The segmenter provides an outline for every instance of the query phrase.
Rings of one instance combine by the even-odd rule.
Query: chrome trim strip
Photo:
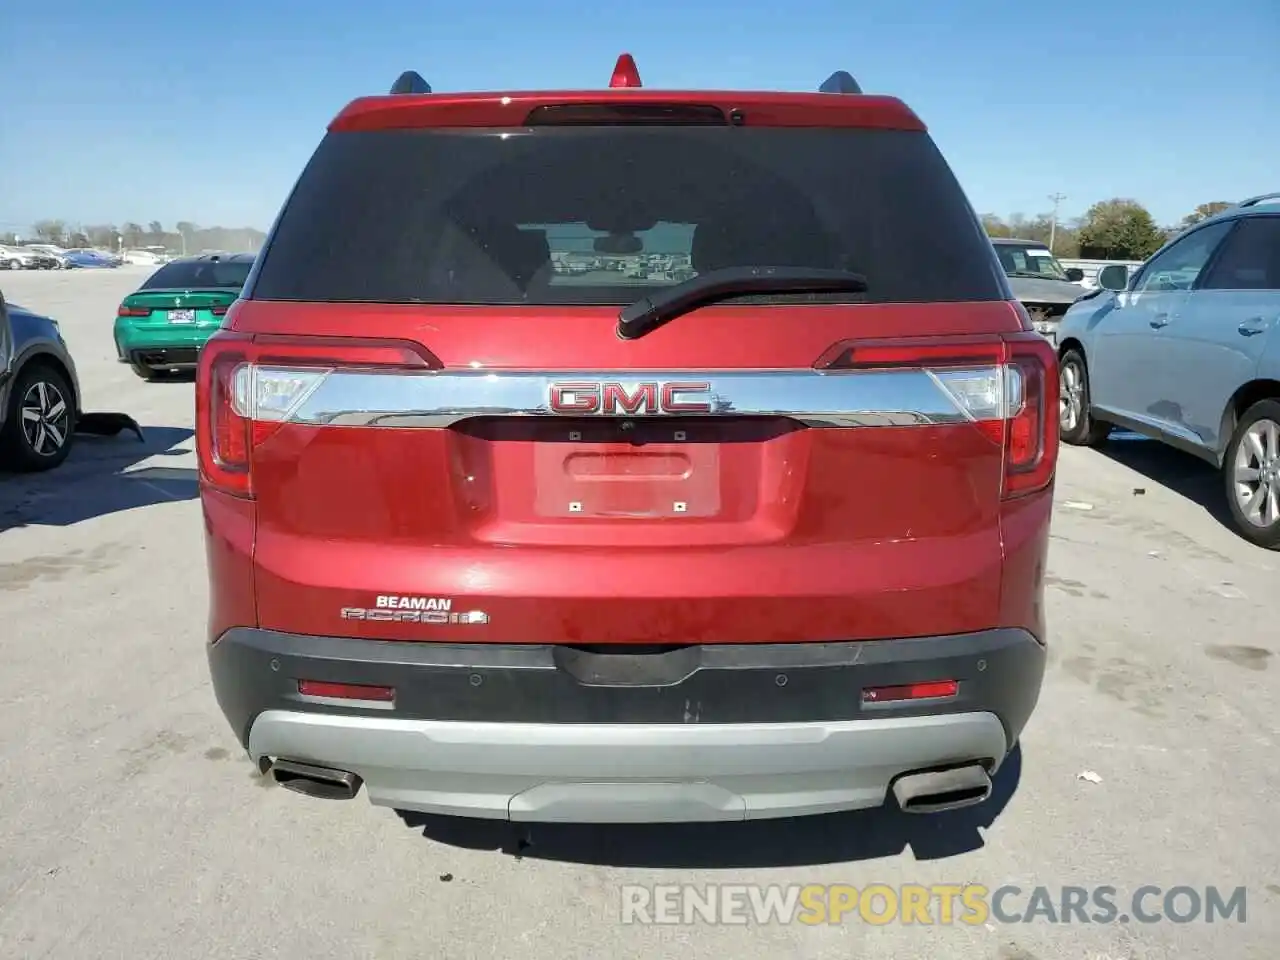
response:
[[[573,381],[637,384],[699,381],[710,385],[710,411],[692,416],[773,416],[790,418],[811,427],[898,426],[965,423],[975,419],[930,370],[900,370],[830,371],[802,370],[766,371],[643,371],[539,373],[472,371],[419,372],[355,370],[333,370],[288,413],[287,422],[316,425],[411,428],[443,428],[479,416],[519,417],[612,416],[633,420],[646,414],[582,414],[553,412],[550,405],[551,385]],[[988,366],[950,373],[999,376],[1000,367]],[[668,417],[673,414],[661,413],[647,416]]]

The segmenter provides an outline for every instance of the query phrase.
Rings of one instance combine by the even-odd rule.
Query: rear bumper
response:
[[[176,325],[172,327],[141,327],[125,324],[116,324],[114,336],[118,359],[122,362],[157,367],[195,367],[199,349],[218,328],[214,327]]]
[[[1012,747],[1037,702],[1045,665],[1045,647],[1023,630],[1002,630],[948,637],[850,643],[715,645],[657,653],[598,653],[553,646],[403,643],[297,636],[237,627],[208,648],[218,703],[253,760],[285,759],[352,772],[363,780],[372,803],[406,810],[527,821],[630,822],[735,820],[801,815],[880,806],[892,781],[903,773],[978,761],[994,774]],[[395,703],[363,707],[338,701],[315,702],[297,693],[300,678],[395,687]],[[863,704],[862,689],[941,679],[959,680],[956,697],[926,701]]]

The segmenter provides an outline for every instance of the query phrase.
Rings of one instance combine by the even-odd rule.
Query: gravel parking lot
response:
[[[990,804],[931,819],[876,813],[716,828],[514,828],[405,818],[367,804],[314,802],[269,785],[246,761],[213,702],[203,648],[207,585],[192,450],[193,402],[190,381],[144,383],[116,361],[110,335],[115,306],[149,271],[128,266],[117,270],[0,274],[7,299],[59,319],[79,365],[86,409],[128,411],[144,426],[148,440],[84,438],[63,469],[36,479],[0,474],[0,956],[14,958],[466,957],[577,958],[866,958],[915,956],[1028,960],[1056,958],[1275,957],[1280,928],[1280,834],[1273,815],[1280,792],[1280,557],[1246,545],[1220,520],[1218,479],[1198,462],[1141,440],[1117,440],[1107,452],[1063,451],[1047,591],[1053,655],[1041,703]],[[1025,911],[1033,887],[1113,886],[1122,909],[1140,886],[1247,889],[1246,921],[1070,922],[891,923],[876,928],[856,916],[838,924],[637,926],[621,923],[622,885],[677,883],[1018,885],[1005,909]]]

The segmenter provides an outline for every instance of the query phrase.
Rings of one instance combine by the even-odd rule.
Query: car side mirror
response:
[[[1068,268],[1065,272],[1066,278],[1071,282],[1081,282],[1084,278],[1084,273],[1082,269],[1078,268]]]
[[[1125,290],[1128,285],[1128,271],[1124,264],[1111,264],[1101,268],[1098,274],[1098,285],[1104,289],[1119,292]]]

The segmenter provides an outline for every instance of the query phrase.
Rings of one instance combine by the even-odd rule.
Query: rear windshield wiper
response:
[[[619,313],[617,333],[622,340],[638,338],[678,316],[708,304],[742,295],[765,294],[847,292],[858,293],[868,291],[867,278],[860,274],[841,270],[805,267],[748,266],[719,269],[700,275],[630,304]]]
[[[1013,271],[1008,271],[1007,275],[1012,278],[1023,278],[1034,279],[1057,280],[1068,282],[1065,276],[1059,276],[1051,274],[1015,270]]]

